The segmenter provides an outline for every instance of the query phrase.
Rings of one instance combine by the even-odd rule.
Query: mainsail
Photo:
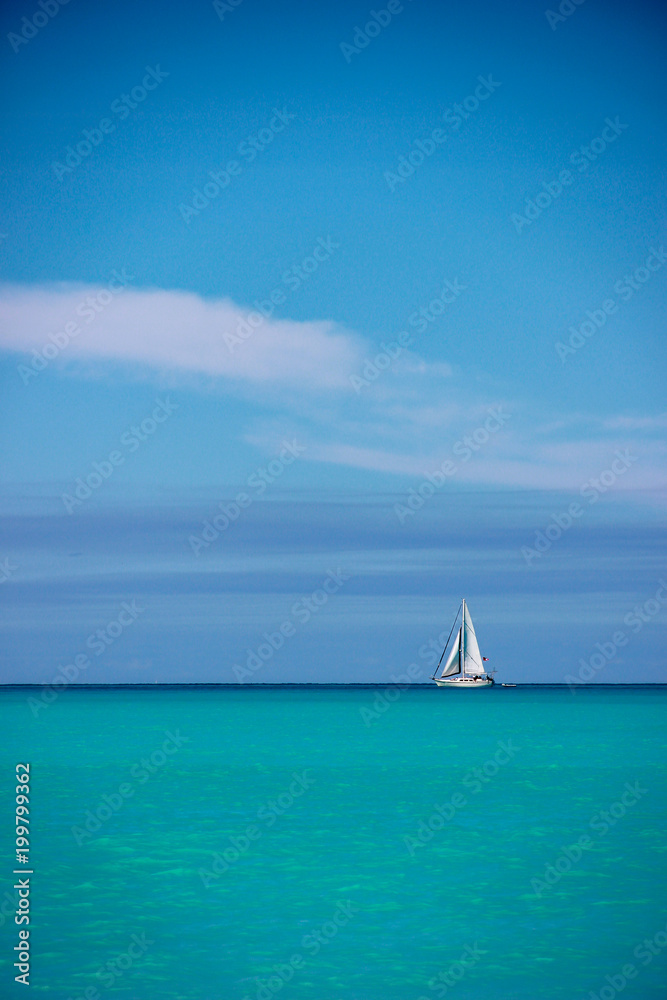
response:
[[[463,601],[464,613],[464,619],[463,623],[464,635],[464,655],[463,670],[464,674],[483,674],[485,670],[477,641],[475,632],[471,617],[466,604]]]

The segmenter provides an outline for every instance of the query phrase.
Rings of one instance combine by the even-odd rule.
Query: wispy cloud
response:
[[[529,408],[488,375],[472,380],[443,360],[427,361],[405,348],[383,369],[367,367],[377,356],[377,344],[331,320],[298,321],[265,317],[226,298],[208,299],[191,292],[132,288],[127,280],[121,287],[62,284],[0,287],[0,348],[17,354],[17,364],[29,365],[45,352],[53,368],[106,376],[115,369],[126,376],[163,379],[192,388],[216,385],[245,398],[248,408],[241,439],[272,454],[276,442],[291,434],[308,447],[308,461],[419,479],[441,466],[444,459],[457,457],[456,482],[517,488],[578,489],[613,463],[616,449],[629,448],[638,458],[618,489],[654,489],[663,487],[665,445],[660,439],[667,422],[667,415],[556,413]],[[487,441],[483,428],[492,407],[501,407],[512,419]],[[363,391],[355,391],[352,380],[365,372]],[[261,397],[261,412],[253,403]]]
[[[98,301],[110,295],[106,287],[59,284],[50,286],[4,286],[0,291],[0,346],[6,350],[28,353],[54,343],[50,335],[63,334],[56,364],[82,360],[116,362],[168,371],[217,376],[254,383],[293,384],[302,388],[349,387],[349,373],[356,368],[363,353],[360,339],[329,320],[300,321],[267,319],[226,299],[206,299],[192,292],[125,288],[98,311],[85,303],[88,298]],[[67,324],[74,324],[78,332],[67,335]]]
[[[631,416],[618,416],[604,420],[602,423],[605,428],[611,430],[620,430],[664,431],[667,427],[667,412],[653,416],[645,416],[641,417]]]

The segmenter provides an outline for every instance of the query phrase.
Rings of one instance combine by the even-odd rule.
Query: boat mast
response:
[[[459,652],[459,664],[461,675],[464,676],[465,656],[465,599],[462,599],[462,621],[460,637]]]

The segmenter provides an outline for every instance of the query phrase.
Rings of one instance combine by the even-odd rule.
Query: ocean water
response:
[[[581,998],[656,1000],[667,996],[667,902],[665,890],[667,807],[667,688],[521,688],[452,693],[429,688],[389,689],[390,702],[379,688],[157,688],[67,690],[34,717],[26,700],[37,692],[19,688],[1,691],[3,872],[0,963],[0,997],[25,996],[25,986],[13,983],[12,949],[17,940],[12,901],[14,768],[19,761],[31,763],[31,986],[34,997],[144,1000],[412,1000],[450,997],[454,1000],[577,1000]]]

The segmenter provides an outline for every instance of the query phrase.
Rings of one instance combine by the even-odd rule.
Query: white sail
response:
[[[456,638],[442,672],[440,677],[444,677],[459,673],[459,648],[461,633],[461,629],[459,629]]]
[[[465,599],[464,599],[455,620],[452,631],[461,615],[461,623],[445,664],[439,676],[434,675],[433,679],[438,687],[453,690],[477,690],[494,685],[493,676],[487,673],[479,648],[474,627]]]
[[[464,659],[463,670],[464,674],[480,674],[485,672],[485,669],[477,641],[474,628],[470,614],[466,604],[464,612],[464,621],[462,626],[464,630]]]

